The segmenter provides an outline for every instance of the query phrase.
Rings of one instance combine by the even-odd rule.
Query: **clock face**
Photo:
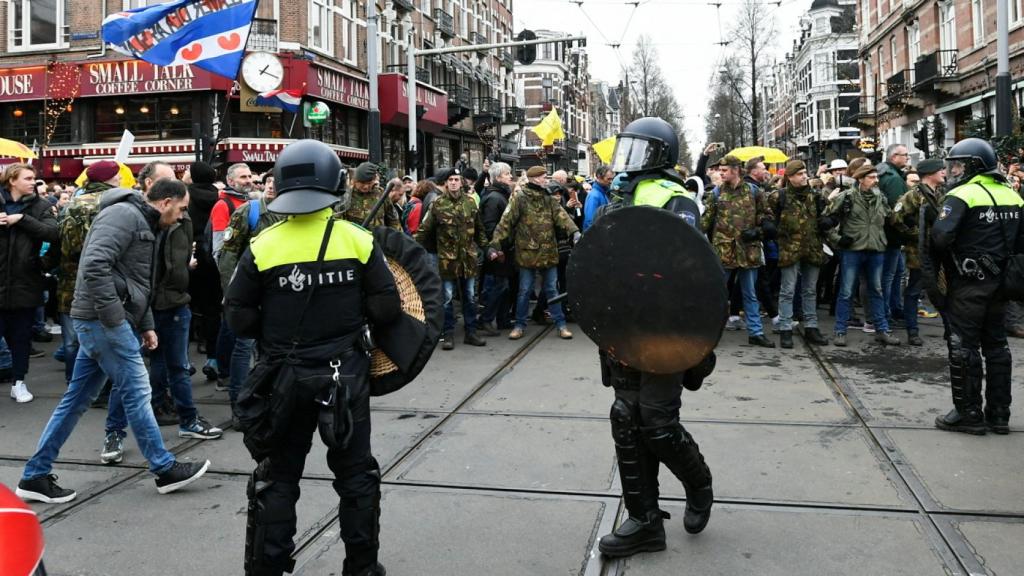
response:
[[[244,60],[242,66],[242,75],[246,84],[255,91],[261,93],[276,89],[282,84],[284,70],[282,64],[276,55],[266,52],[255,52],[249,54]]]

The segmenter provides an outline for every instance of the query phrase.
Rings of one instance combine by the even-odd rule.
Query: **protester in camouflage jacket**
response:
[[[750,184],[739,179],[739,168],[720,164],[720,171],[735,170],[736,180],[727,180],[723,173],[723,183],[704,198],[708,207],[704,212],[701,223],[725,269],[755,269],[763,265],[763,248],[764,230],[771,230],[772,216],[766,205],[764,191],[754,189]]]
[[[73,197],[60,216],[59,227],[61,253],[58,270],[57,311],[62,314],[70,314],[81,252],[92,221],[99,210],[100,201],[105,191],[115,187],[107,182],[90,182],[84,186],[81,193]]]
[[[364,220],[368,216],[378,200],[385,192],[378,184],[379,178],[378,167],[372,163],[364,162],[357,167],[347,206],[342,214],[344,219],[362,225]],[[388,199],[384,203],[373,219],[366,227],[372,229],[382,225],[401,231],[401,223],[399,214],[393,203]]]
[[[445,320],[442,338],[442,348],[449,351],[455,346],[452,336],[455,326],[455,316],[452,302],[456,288],[461,290],[466,344],[481,346],[486,343],[475,334],[477,319],[475,282],[478,274],[478,248],[485,248],[487,239],[477,205],[469,196],[463,193],[461,175],[453,169],[447,179],[444,193],[436,199],[420,225],[415,237],[424,246],[436,247],[439,271],[443,282],[445,297]]]
[[[220,278],[222,289],[225,293],[239,261],[245,249],[249,246],[250,240],[271,225],[286,218],[286,216],[267,210],[267,203],[273,199],[272,195],[266,195],[258,201],[259,216],[255,230],[250,228],[250,212],[253,205],[252,201],[242,205],[232,213],[229,223],[224,235],[224,242],[218,263]]]
[[[760,317],[760,307],[756,293],[758,267],[764,264],[762,240],[774,238],[774,227],[771,213],[768,209],[764,192],[752,188],[751,184],[742,181],[740,168],[743,163],[734,155],[727,155],[721,161],[718,168],[722,182],[705,199],[707,207],[701,219],[701,225],[720,259],[727,281],[734,272],[742,290],[749,344],[773,349],[775,344],[765,337]],[[729,319],[730,323],[739,321],[738,315]]]
[[[558,242],[556,231],[575,241],[579,235],[578,228],[556,198],[548,193],[546,168],[536,165],[527,171],[528,182],[521,192],[513,195],[494,232],[488,254],[489,259],[502,259],[501,246],[509,237],[514,239],[516,264],[520,267],[516,309],[515,327],[509,335],[510,339],[520,339],[524,334],[530,295],[533,290],[535,276],[542,276],[543,291],[549,301],[557,296],[557,268],[559,263]],[[561,338],[570,340],[572,333],[566,328],[566,321],[560,304],[550,304],[548,310]]]
[[[945,179],[944,163],[938,159],[925,159],[918,164],[917,171],[921,178],[920,183],[901,196],[895,204],[890,221],[892,228],[900,235],[903,242],[907,268],[909,272],[907,286],[904,292],[903,309],[909,344],[917,346],[923,345],[923,340],[919,337],[917,313],[922,292],[927,279],[925,262],[921,255],[921,238],[928,240],[930,227],[937,217],[946,196],[941,192]],[[925,224],[924,235],[921,229],[922,217]]]
[[[795,159],[786,165],[785,178],[785,187],[768,195],[766,204],[776,218],[777,240],[779,255],[778,263],[781,279],[779,298],[779,331],[782,348],[793,348],[792,325],[794,299],[798,278],[802,278],[801,300],[805,339],[810,343],[823,345],[828,342],[818,331],[816,298],[819,267],[826,261],[819,229],[831,227],[828,217],[819,217],[822,201],[808,183],[809,178],[804,162]]]
[[[508,206],[497,226],[491,239],[491,247],[500,252],[502,242],[511,237],[514,243],[516,264],[521,268],[544,269],[557,266],[559,262],[557,231],[566,237],[571,237],[579,231],[569,215],[561,206],[557,198],[550,195],[545,187],[530,182],[523,189],[522,193],[512,196]]]

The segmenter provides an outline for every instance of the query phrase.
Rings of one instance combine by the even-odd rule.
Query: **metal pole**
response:
[[[996,87],[996,134],[1000,136],[1008,136],[1012,133],[1011,113],[1012,109],[1011,98],[1011,80],[1008,61],[1008,0],[999,0],[997,4],[997,64]]]
[[[414,161],[417,151],[416,146],[417,142],[416,131],[417,118],[416,109],[417,94],[416,73],[416,53],[414,41],[414,29],[410,26],[408,30],[407,68],[408,132],[408,141],[409,159],[408,173],[414,181],[418,180],[418,176]]]
[[[376,0],[370,0],[367,4],[367,24],[368,34],[367,61],[369,89],[368,136],[368,142],[369,148],[368,153],[370,162],[378,164],[382,161],[381,140],[381,130],[378,87],[378,67],[379,63],[378,46],[379,17],[377,13]]]

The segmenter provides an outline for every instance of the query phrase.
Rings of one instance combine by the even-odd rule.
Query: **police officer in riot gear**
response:
[[[987,429],[1000,434],[1007,434],[1011,399],[1011,358],[1004,327],[1005,302],[999,293],[1001,274],[1009,257],[1024,248],[1024,231],[1020,219],[1022,199],[1007,183],[1004,175],[999,172],[995,152],[987,141],[969,137],[953,146],[946,157],[950,173],[958,175],[958,185],[948,193],[931,231],[932,247],[947,264],[947,306],[943,314],[949,325],[949,365],[954,409],[944,416],[937,417],[935,423],[939,429],[984,435]],[[982,410],[982,374],[986,380],[984,410]]]
[[[342,574],[365,576],[385,574],[377,560],[380,505],[380,469],[371,452],[366,325],[387,325],[401,314],[400,302],[392,274],[371,234],[357,225],[333,216],[333,208],[344,188],[344,170],[334,151],[318,141],[302,140],[285,147],[274,168],[277,196],[267,209],[288,217],[256,235],[242,256],[226,294],[226,320],[237,335],[258,340],[260,359],[241,391],[236,408],[246,444],[258,464],[248,487],[250,501],[246,541],[246,575],[275,576],[291,571],[296,527],[295,505],[299,497],[299,481],[316,429],[328,447],[327,459],[340,500],[339,518],[346,554]]]
[[[663,550],[666,546],[663,520],[670,516],[658,507],[659,492],[658,475],[661,462],[682,482],[686,492],[685,529],[692,534],[701,532],[709,520],[713,497],[711,473],[696,443],[679,421],[682,388],[696,390],[714,368],[715,357],[713,351],[700,365],[683,373],[669,374],[647,373],[622,364],[603,351],[600,355],[603,383],[614,388],[615,396],[610,415],[627,518],[616,530],[600,539],[599,548],[604,555],[615,557],[631,555],[638,552]],[[667,122],[656,118],[642,118],[633,122],[618,136],[611,170],[628,173],[621,189],[622,201],[601,208],[613,210],[618,206],[645,205],[663,208],[682,217],[694,227],[699,226],[700,212],[693,193],[686,190],[678,174],[672,169],[678,157],[677,134]]]

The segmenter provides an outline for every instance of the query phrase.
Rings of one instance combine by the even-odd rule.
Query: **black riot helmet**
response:
[[[610,168],[616,172],[634,173],[673,167],[677,162],[679,151],[678,135],[672,126],[662,118],[646,117],[633,121],[618,135]]]
[[[965,182],[980,174],[998,174],[998,163],[994,149],[987,141],[979,138],[967,138],[956,143],[949,151],[946,157],[947,169],[948,174],[954,184]]]
[[[328,145],[316,140],[307,139],[294,142],[285,147],[274,166],[273,172],[277,197],[267,206],[270,211],[282,214],[306,214],[318,211],[339,202],[346,182],[346,172],[336,153]]]

